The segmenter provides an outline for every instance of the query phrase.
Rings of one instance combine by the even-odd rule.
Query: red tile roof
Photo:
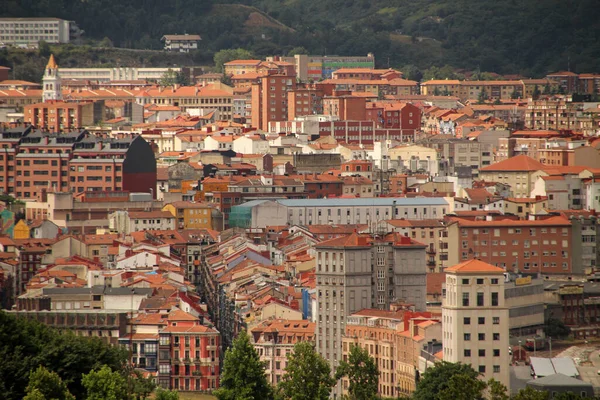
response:
[[[492,265],[482,261],[476,259],[472,259],[456,265],[446,269],[445,272],[447,273],[464,274],[477,274],[481,273],[490,274],[496,274],[500,275],[504,273],[503,269]]]
[[[542,170],[542,171],[548,167],[533,159],[525,155],[518,155],[480,169],[481,172],[518,172],[525,171],[530,172]]]

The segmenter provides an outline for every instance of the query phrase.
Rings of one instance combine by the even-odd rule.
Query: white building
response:
[[[74,21],[69,21],[57,18],[0,18],[0,42],[6,45],[25,46],[36,45],[42,40],[48,43],[67,43],[75,39],[83,33],[77,26]]]
[[[138,212],[116,211],[109,215],[109,227],[112,232],[130,234],[131,232],[135,232],[149,230],[175,230],[175,218],[169,211],[150,211]]]
[[[233,140],[233,144],[232,148],[235,152],[243,154],[267,154],[269,151],[269,142],[258,135],[249,135],[247,136],[241,136]]]
[[[445,294],[442,301],[443,359],[448,362],[469,364],[482,375],[482,379],[487,380],[493,378],[506,386],[510,390],[509,353],[509,310],[505,303],[504,270],[481,261],[473,259],[446,269]]]
[[[59,71],[63,79],[89,80],[103,82],[129,80],[144,80],[157,81],[161,79],[166,72],[170,70],[179,73],[181,72],[181,68],[173,67],[143,68],[129,67],[117,67],[113,68],[60,68]]]
[[[202,38],[198,35],[192,35],[188,34],[178,35],[174,35],[164,35],[160,40],[165,42],[164,46],[164,50],[169,51],[189,53],[190,50],[198,50],[198,43]]]
[[[217,134],[213,136],[207,136],[204,140],[204,150],[215,150],[224,151],[233,149],[233,135],[221,135]]]
[[[61,84],[62,80],[58,72],[58,68],[53,54],[51,54],[43,76],[43,90],[42,94],[44,102],[48,101],[57,100],[59,101],[62,100],[62,95]]]

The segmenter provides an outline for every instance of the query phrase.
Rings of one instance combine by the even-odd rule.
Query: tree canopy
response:
[[[112,371],[110,367],[106,366],[102,366],[99,370],[95,370],[83,375],[82,379],[82,383],[87,392],[86,400],[122,400],[127,398],[128,394],[127,381],[118,371]]]
[[[220,400],[253,400],[270,399],[272,395],[272,389],[266,378],[264,365],[260,360],[259,356],[254,347],[250,342],[250,338],[246,332],[242,331],[234,341],[231,347],[226,351],[225,355],[220,383],[220,388],[215,391],[215,396]]]
[[[298,400],[327,400],[335,381],[331,375],[331,370],[328,362],[320,355],[316,351],[313,344],[309,342],[300,342],[295,345],[292,353],[288,356],[288,360],[282,380],[279,384],[279,388],[283,399]]]
[[[349,382],[348,391],[349,395],[352,400],[365,400],[374,399],[377,395],[378,390],[379,374],[375,360],[369,354],[367,350],[357,345],[351,345],[347,361],[342,360],[336,371],[335,379],[347,378]]]
[[[115,370],[121,370],[125,364],[127,353],[121,348],[109,345],[96,338],[78,337],[71,333],[61,333],[35,321],[16,317],[5,312],[0,312],[0,370],[0,392],[5,400],[21,400],[25,396],[31,371],[36,371],[40,365],[50,369],[60,377],[72,395],[79,399],[84,398],[85,390],[81,381],[81,375],[105,365]]]
[[[458,363],[441,362],[433,367],[427,369],[421,378],[413,395],[413,400],[440,400],[451,399],[451,396],[461,396],[459,391],[464,389],[464,392],[470,395],[477,394],[481,395],[485,386],[485,382],[483,388],[479,383],[479,373],[474,370],[470,365]],[[465,399],[465,397],[457,397],[457,399]],[[468,400],[471,400],[479,397],[472,397]]]
[[[66,385],[58,375],[42,366],[40,366],[29,374],[29,382],[26,391],[27,394],[24,398],[24,400],[35,400],[39,399],[54,400],[75,400],[75,398],[69,391]]]

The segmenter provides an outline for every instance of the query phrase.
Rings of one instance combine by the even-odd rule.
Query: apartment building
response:
[[[151,230],[175,230],[175,218],[169,211],[122,211],[120,210],[109,214],[109,228],[112,232],[124,234],[129,234],[133,232]]]
[[[446,269],[445,295],[442,302],[443,356],[444,361],[469,364],[482,375],[481,379],[486,381],[492,378],[500,382],[510,390],[509,353],[509,310],[505,302],[504,287],[504,270],[479,260],[471,259]]]
[[[24,108],[24,121],[36,127],[49,130],[55,132],[62,132],[89,126],[92,126],[98,122],[104,120],[104,101],[72,102],[50,102],[27,105]]]
[[[315,339],[316,323],[306,320],[273,319],[269,319],[261,322],[255,327],[251,329],[251,333],[254,347],[257,351],[261,361],[266,365],[265,373],[269,382],[273,385],[277,385],[285,373],[285,369],[287,365],[287,357],[291,354],[296,343],[306,341],[314,343]]]
[[[177,201],[165,205],[162,210],[169,212],[176,220],[176,229],[222,229],[222,218],[221,214],[217,209],[210,205],[205,203],[199,203],[188,201]]]
[[[394,305],[391,312],[377,309],[363,309],[347,317],[346,328],[342,341],[342,350],[343,358],[346,362],[352,345],[357,345],[364,349],[375,359],[379,372],[378,394],[389,398],[400,397],[412,394],[416,390],[418,361],[421,349],[426,342],[441,341],[442,331],[439,316],[435,317],[430,313],[417,313],[401,309]],[[343,392],[347,395],[348,383],[347,378],[343,378],[342,383]]]
[[[293,91],[296,87],[296,77],[292,75],[274,74],[259,78],[259,83],[252,85],[251,94],[252,113],[251,120],[253,126],[263,130],[267,132],[270,122],[281,121],[287,121],[288,117],[288,100],[289,92]]]
[[[187,53],[194,50],[198,50],[198,43],[201,39],[200,35],[188,34],[180,35],[174,34],[176,35],[164,35],[161,39],[161,41],[164,41],[164,50],[167,51]]]
[[[514,220],[510,219],[490,220],[470,220],[459,218],[450,218],[448,222],[448,262],[450,266],[472,258],[476,258],[511,272],[530,274],[540,273],[546,275],[583,275],[580,255],[573,254],[573,244],[574,240],[571,221],[559,216],[553,216],[545,219],[529,220]]]
[[[296,55],[292,57],[268,57],[267,60],[275,60],[288,62],[293,64],[295,68],[296,74],[302,81],[318,81],[323,79],[327,79],[332,77],[333,72],[345,68],[357,68],[373,70],[375,67],[375,59],[373,54],[370,53],[365,56],[338,56],[300,55]]]
[[[421,83],[421,93],[424,95],[445,95],[456,96],[462,101],[479,99],[482,95],[485,99],[502,100],[509,100],[523,97],[525,85],[522,81],[518,80],[478,81],[471,81],[467,80],[463,81],[455,80],[429,80]]]
[[[44,41],[51,44],[66,43],[79,38],[83,32],[79,28],[74,21],[69,21],[57,18],[45,18],[0,18],[0,42],[6,45],[23,46],[37,46],[40,41]]]
[[[529,197],[537,178],[546,174],[543,170],[547,167],[526,155],[519,155],[479,169],[479,178],[485,181],[496,182],[510,185],[513,197],[521,198],[525,198]]]
[[[568,99],[564,98],[539,99],[537,100],[529,99],[527,103],[527,109],[525,115],[525,127],[538,130],[577,130],[578,125],[577,121],[578,117],[583,111],[583,103],[573,102]]]
[[[183,72],[181,67],[125,67],[103,68],[70,68],[60,67],[59,72],[62,78],[66,80],[81,80],[102,82],[121,81],[157,81],[161,79],[166,72],[171,71],[177,73]]]
[[[378,236],[356,233],[328,240],[316,245],[317,309],[317,350],[329,362],[334,371],[342,357],[342,337],[346,330],[346,317],[364,308],[389,309],[391,304],[399,301],[413,305],[417,311],[425,310],[425,277],[426,273],[425,258],[425,246],[399,234],[390,234]],[[338,385],[335,391],[339,396],[341,389]]]

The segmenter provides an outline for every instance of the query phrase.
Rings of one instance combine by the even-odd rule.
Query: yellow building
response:
[[[504,213],[517,215],[523,219],[527,219],[529,215],[539,214],[548,208],[548,198],[544,196],[537,196],[533,198],[508,198],[504,199],[505,206]]]
[[[13,231],[13,238],[16,239],[29,239],[30,237],[31,230],[30,228],[24,219],[22,219],[14,226]]]
[[[388,150],[388,155],[392,166],[397,167],[399,171],[406,169],[416,172],[418,171],[428,173],[432,176],[437,176],[439,168],[438,161],[438,153],[436,149],[431,148],[418,145],[399,145]]]
[[[228,62],[224,64],[224,69],[225,75],[239,75],[254,72],[258,72],[258,69],[261,63],[261,60],[255,60],[249,59],[251,60],[235,60]]]
[[[177,201],[164,206],[162,210],[165,211],[169,211],[172,215],[176,217],[176,229],[210,229],[221,230],[222,217],[220,212],[206,203],[201,203],[185,201]]]

